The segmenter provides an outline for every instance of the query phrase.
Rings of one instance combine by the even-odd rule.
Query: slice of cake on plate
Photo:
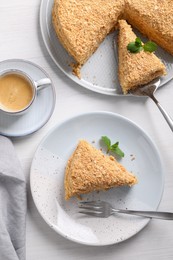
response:
[[[130,25],[124,20],[119,20],[119,25],[118,48],[118,55],[119,65],[118,72],[119,80],[123,93],[126,94],[131,90],[133,90],[138,87],[142,85],[146,84],[150,82],[154,79],[161,76],[166,74],[166,70],[164,65],[158,57],[153,53],[148,52],[143,50],[137,53],[133,53],[128,50],[127,47],[130,42],[135,42],[137,37],[133,31]]]
[[[104,155],[101,151],[95,148],[85,140],[81,140],[69,160],[66,167],[64,184],[65,188],[65,199],[67,200],[72,197],[75,196],[79,197],[81,194],[85,194],[94,191],[98,191],[105,190],[109,189],[113,187],[122,186],[126,185],[131,186],[137,183],[137,179],[134,175],[129,172],[119,163],[116,160],[113,156]]]

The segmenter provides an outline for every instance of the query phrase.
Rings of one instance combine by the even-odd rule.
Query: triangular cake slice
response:
[[[68,161],[66,168],[64,186],[65,184],[65,198],[66,200],[74,196],[80,196],[81,194],[85,194],[94,191],[106,190],[113,187],[126,185],[131,186],[137,183],[137,179],[134,175],[129,172],[119,163],[116,160],[113,156],[104,155],[101,151],[95,148],[85,140],[81,140],[78,145],[76,149]]]
[[[146,84],[150,82],[154,79],[158,77],[166,74],[165,66],[160,60],[154,53],[147,52],[143,50],[137,53],[132,53],[127,50],[127,46],[130,42],[134,42],[137,36],[135,34],[132,30],[131,26],[124,20],[119,20],[119,26],[118,47],[118,51],[119,67],[118,72],[119,80],[123,93],[126,94],[131,90],[133,90],[138,87],[142,85]]]

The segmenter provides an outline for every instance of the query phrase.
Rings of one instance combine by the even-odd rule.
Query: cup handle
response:
[[[36,89],[38,90],[45,89],[43,88],[47,87],[48,84],[51,84],[51,80],[48,78],[44,78],[42,79],[41,79],[37,81],[35,81]]]

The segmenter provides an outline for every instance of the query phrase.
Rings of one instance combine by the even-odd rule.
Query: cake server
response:
[[[167,122],[173,132],[173,121],[172,119],[165,110],[159,102],[155,97],[154,94],[158,87],[159,87],[160,83],[160,79],[158,78],[152,81],[148,84],[138,88],[132,91],[130,91],[131,94],[137,96],[147,96],[151,98],[157,106]]]

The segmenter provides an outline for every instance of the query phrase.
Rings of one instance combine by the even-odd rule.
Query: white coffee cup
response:
[[[51,84],[51,80],[48,78],[43,78],[37,81],[33,80],[27,73],[17,69],[8,69],[10,70],[5,70],[0,73],[0,111],[2,111],[8,114],[13,115],[20,115],[27,111],[32,105],[37,95],[37,91],[38,91],[48,86],[48,84]]]

